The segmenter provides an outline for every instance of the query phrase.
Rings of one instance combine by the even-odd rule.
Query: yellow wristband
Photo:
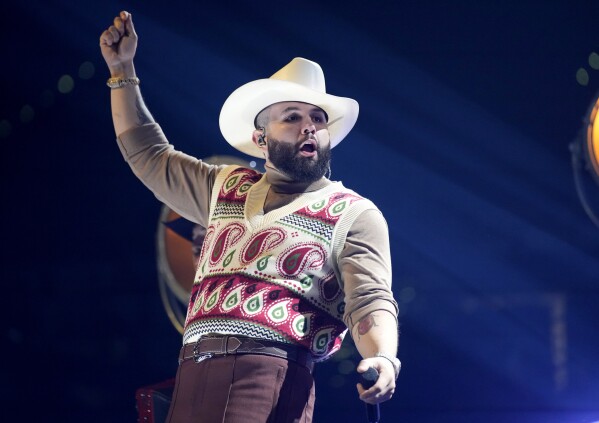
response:
[[[138,85],[141,83],[140,82],[139,78],[135,77],[127,78],[116,77],[112,77],[107,80],[107,86],[111,88],[111,89],[120,88],[126,85]]]

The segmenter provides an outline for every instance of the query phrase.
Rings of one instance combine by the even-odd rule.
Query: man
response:
[[[387,226],[381,214],[371,202],[324,176],[330,165],[330,149],[340,142],[354,126],[359,110],[356,101],[326,94],[323,72],[316,63],[296,58],[270,78],[251,82],[232,93],[221,110],[220,126],[225,139],[238,150],[265,159],[266,174],[236,166],[212,166],[173,150],[143,102],[133,62],[138,40],[130,14],[122,11],[100,38],[101,51],[109,68],[113,119],[120,149],[135,174],[163,201],[182,216],[207,228],[189,304],[174,395],[167,422],[311,422],[314,402],[313,366],[338,350],[348,326],[359,353],[364,357],[356,370],[363,374],[370,366],[380,373],[376,384],[367,391],[358,383],[359,398],[372,405],[391,399],[401,364],[397,359],[397,306],[390,289],[391,275]]]

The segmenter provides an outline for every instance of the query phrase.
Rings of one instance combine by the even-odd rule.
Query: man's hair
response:
[[[254,122],[256,129],[264,128],[268,125],[270,118],[270,106],[268,106],[261,111],[257,114]]]

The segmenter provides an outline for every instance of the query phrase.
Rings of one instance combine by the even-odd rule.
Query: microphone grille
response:
[[[360,375],[360,382],[365,389],[368,389],[374,385],[378,379],[379,375],[379,374],[375,368],[369,367],[365,372]]]

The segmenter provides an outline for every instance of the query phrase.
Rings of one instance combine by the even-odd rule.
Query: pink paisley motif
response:
[[[348,209],[350,205],[357,201],[362,199],[362,197],[357,196],[347,193],[333,193],[330,197],[311,204],[297,211],[296,214],[316,218],[323,222],[333,225],[340,219],[340,212]],[[339,207],[344,200],[346,203],[346,207],[340,208],[340,210],[333,210],[337,204]]]
[[[324,278],[319,281],[319,286],[322,298],[327,302],[331,302],[335,300],[341,293],[341,289],[337,280],[334,273],[332,272]]]
[[[265,253],[279,245],[283,242],[286,236],[283,230],[276,228],[272,228],[260,232],[254,236],[246,243],[241,252],[240,261],[244,264],[248,264]]]
[[[219,200],[226,199],[230,201],[237,201],[245,197],[250,187],[260,179],[262,175],[254,170],[241,168],[235,170],[228,176],[223,184],[219,193]]]
[[[222,258],[227,250],[239,241],[245,232],[245,228],[239,223],[233,223],[222,229],[222,230],[215,240],[210,256],[210,264],[213,265],[217,264]]]
[[[357,196],[345,193],[341,193],[331,197],[326,209],[327,210],[323,210],[327,217],[336,221],[340,218],[340,216],[344,211],[348,210],[350,205],[357,201],[363,199]]]
[[[277,261],[277,267],[280,274],[284,276],[295,276],[307,270],[313,270],[320,269],[323,265],[326,259],[326,252],[321,245],[314,243],[302,243],[288,249],[283,253],[281,255]]]
[[[202,245],[200,257],[198,263],[202,263],[204,260],[207,253],[208,246],[210,245],[215,232],[215,227],[211,224],[208,228],[206,232],[206,234],[202,243]]]

